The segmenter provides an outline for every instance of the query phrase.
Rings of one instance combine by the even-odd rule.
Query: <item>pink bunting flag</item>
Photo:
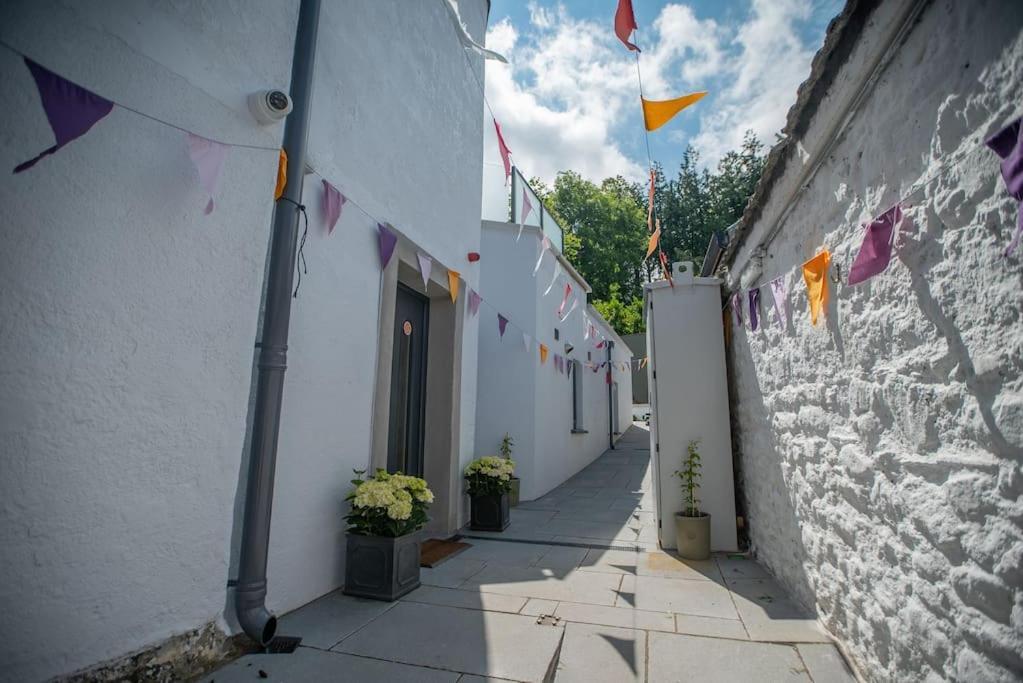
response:
[[[391,259],[397,243],[397,236],[390,228],[381,223],[378,223],[378,230],[379,252],[381,265],[381,269],[385,269]]]
[[[428,288],[428,284],[430,277],[433,262],[432,258],[421,253],[417,252],[417,258],[419,265],[424,286],[424,290]]]
[[[481,301],[481,297],[475,290],[471,289],[469,291],[468,308],[471,315],[475,317],[478,313]]]
[[[741,295],[739,292],[735,292],[732,297],[731,302],[732,308],[736,319],[736,323],[739,327],[743,324],[742,311],[742,304]]]
[[[897,203],[866,226],[863,241],[859,251],[849,271],[847,284],[851,286],[861,283],[887,269],[890,260],[893,246],[893,235],[895,228],[902,220],[902,209]]]
[[[201,186],[210,198],[204,210],[205,215],[211,214],[214,209],[214,200],[222,169],[229,147],[223,144],[188,132],[187,137],[190,157],[198,172]]]
[[[506,328],[508,321],[509,320],[499,313],[498,315],[499,333],[501,338],[503,338]]]
[[[504,167],[507,182],[511,175],[511,164],[510,159],[511,151],[505,143],[502,133],[501,128],[496,119],[493,119],[497,136],[500,153]]]
[[[544,254],[550,249],[551,245],[550,239],[547,235],[543,235],[541,242],[541,247],[540,252],[533,270],[533,276],[535,277],[540,267]]]
[[[602,340],[600,342],[596,344],[595,348],[600,349],[604,348],[605,344],[605,342],[606,341]]]
[[[563,316],[564,309],[567,304],[568,299],[572,291],[571,283],[566,283],[563,298],[560,306],[557,312],[559,317],[562,318]]]
[[[42,106],[55,137],[55,144],[44,150],[35,157],[16,166],[13,173],[19,173],[32,167],[44,157],[53,154],[66,145],[86,133],[99,121],[111,112],[115,104],[63,78],[25,57],[24,61],[34,79]]]
[[[343,206],[348,199],[336,188],[332,185],[324,178],[322,181],[323,190],[322,205],[324,220],[328,232],[328,236],[332,234],[341,214]]]
[[[560,358],[561,358],[558,354],[554,354],[554,357],[553,368],[556,372],[560,372]]]
[[[778,324],[780,328],[784,329],[786,324],[786,290],[784,280],[784,276],[779,276],[770,282],[771,289],[774,302],[774,308]]]
[[[524,221],[526,220],[533,209],[533,207],[529,197],[529,193],[525,186],[523,187],[522,194],[522,207],[518,233],[516,239],[517,243],[521,237],[524,225]]]

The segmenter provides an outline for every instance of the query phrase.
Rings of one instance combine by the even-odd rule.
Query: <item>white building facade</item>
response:
[[[288,91],[299,2],[259,1],[236,4],[12,2],[0,8],[0,61],[8,98],[0,120],[0,164],[9,169],[52,144],[53,137],[22,55],[119,105],[87,134],[22,174],[3,174],[0,271],[3,404],[0,410],[0,541],[1,679],[31,681],[78,671],[191,633],[237,633],[229,584],[235,577],[248,462],[254,368],[282,125],[260,126],[247,110],[247,95],[270,87]],[[370,3],[322,3],[303,202],[310,225],[303,251],[307,268],[292,307],[268,560],[268,607],[281,614],[341,586],[344,564],[344,502],[353,470],[386,467],[398,291],[411,292],[429,310],[421,468],[436,493],[432,531],[453,533],[465,521],[460,470],[475,454],[477,319],[465,314],[465,290],[478,285],[479,269],[466,256],[480,250],[483,108],[480,57],[463,50],[443,1],[382,0]],[[230,144],[210,216],[181,129]],[[328,235],[320,208],[323,178],[349,198],[333,233]],[[460,0],[460,13],[473,37],[484,36],[490,4],[484,0]],[[393,259],[381,272],[376,230],[386,220],[400,238]],[[426,287],[420,278],[417,254],[433,258],[433,276]],[[461,295],[452,303],[446,270],[459,271]]]

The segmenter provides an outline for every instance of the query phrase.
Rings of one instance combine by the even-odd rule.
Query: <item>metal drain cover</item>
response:
[[[561,618],[553,615],[542,614],[537,617],[536,623],[540,625],[556,626],[559,625]]]

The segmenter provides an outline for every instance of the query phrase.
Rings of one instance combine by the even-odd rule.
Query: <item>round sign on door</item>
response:
[[[405,320],[403,324],[403,332],[406,336],[410,336],[413,329],[412,324],[409,320]]]

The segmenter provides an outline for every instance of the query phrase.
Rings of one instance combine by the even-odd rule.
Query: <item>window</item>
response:
[[[583,373],[582,362],[579,360],[572,360],[572,385],[573,407],[573,420],[572,433],[585,433],[586,431],[584,426],[582,397],[583,389]]]

